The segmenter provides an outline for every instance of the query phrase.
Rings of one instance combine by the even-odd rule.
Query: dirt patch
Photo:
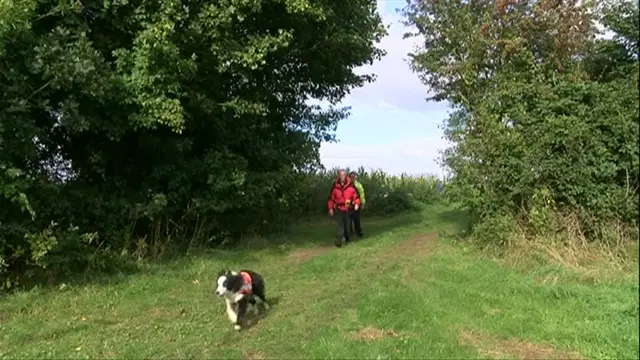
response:
[[[415,261],[422,261],[434,254],[438,244],[439,237],[438,233],[433,232],[421,234],[399,242],[393,246],[377,253],[372,256],[367,258],[365,262],[370,265],[375,265],[380,272],[385,268],[394,264],[400,263],[404,265],[404,272],[402,275],[402,282],[409,282],[414,281],[414,276],[413,269]]]
[[[328,252],[334,248],[330,246],[321,246],[323,247],[318,247],[306,249],[302,249],[296,250],[292,252],[288,255],[289,260],[293,261],[295,263],[303,263],[311,260],[316,257],[320,256]]]
[[[426,233],[411,238],[398,244],[396,247],[389,249],[385,255],[397,258],[407,258],[405,257],[422,258],[431,255],[437,246],[439,237],[438,233]]]
[[[548,345],[537,344],[531,343],[516,339],[510,339],[506,340],[491,336],[481,335],[475,332],[468,330],[462,330],[459,335],[459,340],[460,344],[473,346],[480,354],[494,358],[499,358],[510,357],[524,360],[535,359],[556,359],[560,360],[573,359],[585,359],[579,353],[559,351]]]
[[[379,254],[373,259],[377,264],[381,258],[396,260],[403,259],[408,257],[421,259],[433,253],[433,250],[436,248],[439,237],[438,233],[426,233],[411,238],[398,244],[398,245]],[[336,248],[332,246],[322,246],[318,247],[295,250],[288,254],[288,259],[295,263],[302,263],[307,262],[317,257],[325,254]]]
[[[250,352],[246,352],[243,357],[244,360],[262,360],[267,359],[267,357],[265,353],[260,351],[248,351]]]
[[[363,328],[357,332],[352,334],[351,338],[355,340],[374,341],[380,340],[384,338],[393,337],[398,335],[392,330],[383,330],[370,326],[366,326],[368,327]]]
[[[0,311],[0,324],[4,323],[9,321],[10,317],[9,312],[4,311]]]

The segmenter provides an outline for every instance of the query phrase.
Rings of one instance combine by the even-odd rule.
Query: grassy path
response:
[[[456,223],[444,208],[433,208],[423,214],[384,220],[363,219],[369,238],[343,249],[331,248],[332,222],[304,223],[289,234],[276,239],[277,245],[250,251],[220,252],[192,257],[168,264],[155,265],[141,273],[113,279],[107,283],[23,292],[0,299],[0,357],[9,358],[425,358],[638,358],[638,284],[631,280],[595,285],[584,284],[570,279],[550,285],[538,282],[539,274],[563,270],[551,267],[529,274],[506,267],[440,237],[441,233],[456,230]],[[226,317],[223,304],[211,296],[211,283],[217,271],[225,267],[247,267],[261,272],[267,280],[267,296],[275,303],[272,310],[245,332],[236,333]]]

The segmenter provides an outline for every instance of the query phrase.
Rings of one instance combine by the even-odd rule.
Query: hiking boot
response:
[[[339,248],[345,245],[346,241],[344,237],[336,237],[335,244],[335,246]]]

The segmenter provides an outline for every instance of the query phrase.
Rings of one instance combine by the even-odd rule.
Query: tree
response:
[[[146,235],[153,228],[156,236],[205,234],[210,240],[221,234],[254,228],[273,220],[296,179],[294,170],[317,166],[319,141],[332,139],[337,122],[346,116],[348,109],[331,107],[327,111],[308,104],[309,99],[324,100],[335,106],[350,90],[372,80],[372,76],[354,74],[353,68],[372,62],[384,54],[376,45],[385,32],[373,0],[355,0],[350,2],[294,0],[155,1],[135,0],[23,0],[3,3],[0,12],[0,78],[3,85],[0,100],[0,187],[6,196],[0,198],[0,255],[11,267],[33,257],[35,242],[42,241],[51,256],[78,246],[76,233],[97,234],[104,246],[117,250],[130,248],[125,239]],[[49,228],[56,243],[37,236],[40,240],[24,241],[24,234],[40,234]],[[28,202],[31,213],[19,211]]]
[[[443,161],[454,176],[451,193],[471,208],[479,222],[501,215],[526,217],[529,224],[536,231],[549,225],[531,214],[556,210],[563,212],[578,211],[584,228],[595,231],[604,222],[620,218],[632,223],[637,217],[638,106],[637,61],[632,63],[633,51],[632,40],[633,16],[614,15],[613,11],[603,12],[588,2],[548,0],[536,1],[417,1],[410,1],[404,11],[407,23],[417,28],[417,33],[425,37],[424,46],[412,56],[412,67],[435,94],[434,101],[448,100],[456,110],[445,124],[445,136],[455,145],[444,153]],[[618,32],[618,57],[604,53],[596,38],[595,19],[604,13],[605,25]],[[607,76],[594,76],[598,68]],[[611,82],[611,75],[624,81]]]

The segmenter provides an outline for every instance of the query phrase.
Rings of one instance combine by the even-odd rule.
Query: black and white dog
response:
[[[257,303],[257,299],[263,304],[265,309],[269,309],[269,305],[265,297],[265,285],[262,276],[255,272],[248,270],[242,270],[238,273],[233,271],[226,270],[220,272],[214,285],[215,296],[224,298],[226,305],[228,317],[234,325],[235,330],[241,330],[244,318],[249,304],[251,305],[255,314],[258,314]]]

